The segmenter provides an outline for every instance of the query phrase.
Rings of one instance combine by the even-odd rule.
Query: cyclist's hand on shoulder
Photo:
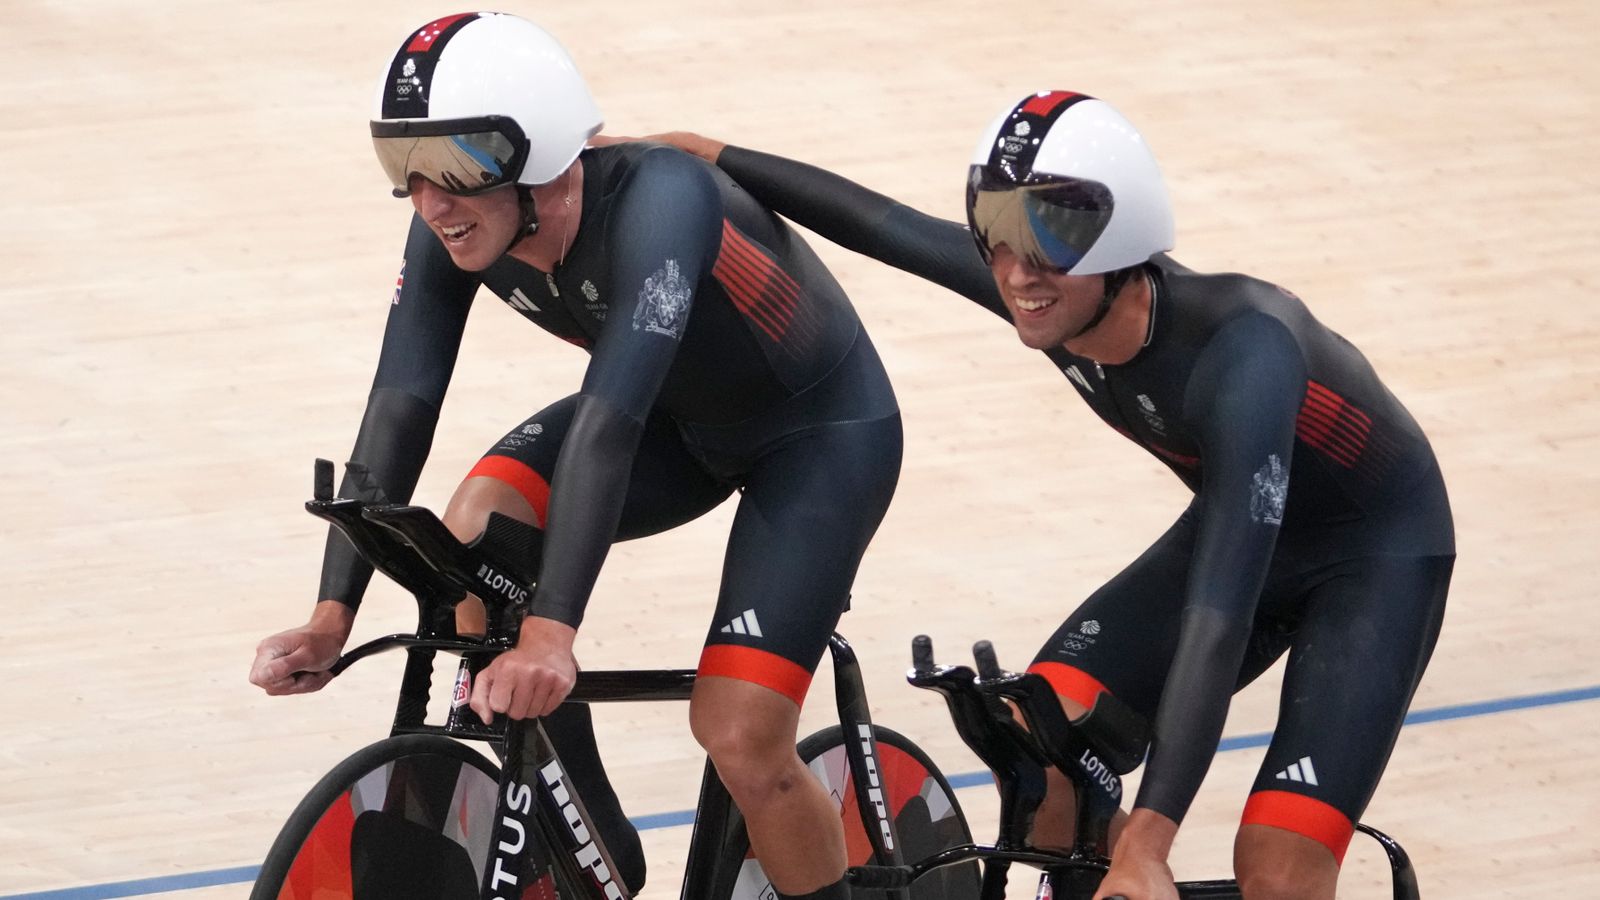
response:
[[[336,663],[353,625],[354,610],[336,601],[323,601],[318,603],[308,624],[264,638],[258,645],[248,680],[270,695],[307,693],[321,689],[333,677],[328,670]]]
[[[495,714],[504,714],[515,720],[549,714],[563,702],[576,681],[577,665],[572,651],[577,629],[554,620],[531,616],[522,623],[516,647],[500,654],[480,673],[472,690],[470,706],[484,722],[492,722]]]
[[[677,148],[714,164],[727,144],[723,142],[696,133],[685,131],[674,131],[638,137],[603,135],[597,135],[589,139],[589,146],[609,146],[622,143],[643,141],[666,144]]]
[[[1114,848],[1110,868],[1095,895],[1095,900],[1112,900],[1119,897],[1125,900],[1180,900],[1167,857],[1178,826],[1172,820],[1146,809],[1135,809]]]

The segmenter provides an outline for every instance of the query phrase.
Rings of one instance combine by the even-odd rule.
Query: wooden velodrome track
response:
[[[1108,98],[1141,126],[1165,168],[1178,212],[1178,259],[1203,270],[1244,270],[1291,287],[1364,350],[1433,437],[1455,502],[1460,553],[1446,627],[1407,728],[1367,819],[1403,838],[1431,897],[1600,897],[1600,665],[1595,662],[1600,429],[1599,180],[1593,163],[1600,136],[1600,8],[1581,0],[1314,3],[1243,0],[982,4],[964,0],[824,0],[802,4],[619,0],[607,3],[510,3],[567,42],[617,133],[688,127],[818,162],[931,211],[958,218],[966,156],[984,123],[1026,90],[1063,86]],[[373,78],[405,30],[455,9],[422,2],[216,4],[10,0],[0,113],[5,272],[0,301],[5,622],[0,639],[0,897],[240,896],[283,817],[323,770],[387,729],[398,661],[367,663],[318,696],[269,700],[244,680],[256,640],[301,621],[313,597],[323,528],[303,511],[314,455],[345,458],[365,399],[410,209],[389,196],[365,135]],[[908,453],[896,503],[865,563],[844,630],[864,656],[878,720],[913,736],[952,775],[977,771],[935,701],[901,682],[911,635],[928,631],[948,656],[987,636],[1018,666],[1078,600],[1146,546],[1186,502],[1178,482],[1090,417],[1059,374],[985,313],[936,288],[814,240],[853,296],[894,377],[905,413]],[[688,527],[613,552],[579,646],[586,667],[693,665],[708,620],[730,506]],[[506,427],[577,385],[585,358],[489,302],[476,313],[417,501],[440,509],[460,475]],[[687,810],[700,760],[678,705],[601,709],[602,744],[632,815]],[[1179,876],[1219,876],[1260,749],[1221,752],[1179,840]],[[687,827],[648,830],[652,898],[675,897]],[[1276,698],[1272,676],[1236,699],[1226,733],[1240,744],[1272,727]],[[369,594],[357,638],[406,627],[409,602],[386,585]],[[1358,840],[1342,895],[1385,896],[1377,853]],[[979,836],[992,836],[993,791],[979,784],[959,792]],[[818,691],[806,718],[826,723],[828,695]]]

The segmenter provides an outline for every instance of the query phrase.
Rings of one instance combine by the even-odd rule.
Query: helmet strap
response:
[[[1068,340],[1077,339],[1101,324],[1119,294],[1135,274],[1140,271],[1140,266],[1134,266],[1107,273],[1104,277],[1104,288],[1102,297],[1094,315],[1079,331],[1068,338]]]
[[[1115,293],[1108,289],[1103,295],[1094,315],[1079,331],[1070,336],[1067,340],[1075,340],[1098,326],[1109,312],[1115,298]]]
[[[514,186],[518,193],[519,213],[519,224],[512,237],[501,254],[503,256],[510,252],[523,238],[535,234],[539,228],[539,222],[535,203],[532,197],[532,187],[519,184]]]
[[[533,194],[534,186],[517,184],[520,217],[520,225],[501,255],[507,254],[523,239],[538,233],[541,224]],[[564,260],[566,251],[566,241],[572,227],[572,169],[568,168],[566,175],[565,215],[561,243],[558,250],[560,255],[556,261],[557,266]]]
[[[537,232],[540,224],[537,213],[536,205],[533,199],[531,186],[518,185],[519,192],[518,196],[521,215],[521,222],[518,233],[519,237],[524,236],[531,236]]]

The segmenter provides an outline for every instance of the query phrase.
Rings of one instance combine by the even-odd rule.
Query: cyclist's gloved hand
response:
[[[572,650],[577,629],[554,620],[530,616],[522,624],[516,646],[498,656],[479,674],[471,694],[470,706],[486,724],[493,721],[495,713],[506,714],[513,720],[546,715],[560,705],[570,692],[576,679],[577,666]]]
[[[270,695],[307,693],[321,689],[333,677],[328,671],[338,660],[353,623],[354,610],[333,600],[318,603],[310,621],[305,625],[267,637],[259,643],[248,679]]]

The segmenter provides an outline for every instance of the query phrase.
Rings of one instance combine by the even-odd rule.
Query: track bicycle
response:
[[[345,653],[332,670],[335,675],[373,654],[404,649],[406,660],[391,735],[347,757],[312,788],[287,821],[266,855],[251,900],[617,900],[632,897],[540,719],[484,725],[466,704],[472,679],[495,655],[513,646],[531,587],[487,540],[464,546],[428,509],[383,502],[381,488],[367,483],[363,499],[334,498],[333,463],[318,459],[310,512],[337,526],[364,558],[415,596],[420,612],[416,632],[376,638]],[[859,667],[849,644],[835,633],[830,643],[840,724],[801,740],[797,752],[839,806],[850,863],[897,865],[971,843],[970,832],[949,784],[927,755],[906,737],[871,722]],[[776,895],[751,852],[742,817],[707,759],[680,896],[685,900],[770,900]],[[688,700],[696,676],[693,670],[581,671],[567,703]],[[853,888],[859,900],[970,900],[979,888],[976,863],[951,862],[907,885]],[[440,651],[460,657],[448,715],[443,725],[426,724],[435,658]],[[469,592],[484,601],[488,625],[482,639],[456,633],[455,606]],[[501,765],[468,743],[487,744]],[[358,484],[367,473],[350,465]],[[493,515],[485,535],[497,531]]]
[[[913,886],[947,866],[966,866],[979,859],[983,866],[981,884],[973,900],[1003,900],[1010,866],[1016,862],[1041,870],[1036,900],[1091,900],[1110,864],[1110,824],[1122,798],[1121,777],[1142,763],[1150,739],[1144,719],[1108,693],[1101,693],[1092,709],[1075,720],[1068,720],[1050,684],[1037,673],[1014,673],[1001,669],[991,643],[982,640],[974,646],[976,668],[936,664],[930,639],[919,635],[913,642],[913,665],[906,678],[911,684],[942,694],[961,738],[993,773],[1000,796],[999,831],[995,844],[950,846],[914,862],[864,865],[848,870],[853,886],[891,888]],[[1067,851],[1033,847],[1028,840],[1035,814],[1044,796],[1046,766],[1052,766],[1070,779],[1078,806],[1074,845]],[[1397,841],[1374,828],[1357,823],[1357,830],[1374,838],[1384,850],[1392,871],[1393,900],[1419,900],[1418,883],[1409,858]],[[1178,882],[1179,897],[1212,900],[1241,900],[1236,880]]]

